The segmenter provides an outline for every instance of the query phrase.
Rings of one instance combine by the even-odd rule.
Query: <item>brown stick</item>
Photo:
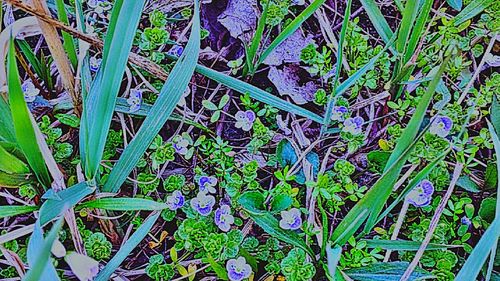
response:
[[[82,33],[75,29],[66,25],[59,21],[54,19],[46,14],[42,12],[37,9],[25,4],[19,0],[5,0],[10,4],[26,12],[35,16],[41,20],[51,25],[56,28],[60,29],[74,36],[74,37],[87,42],[97,48],[102,49],[104,45],[103,41],[99,38]],[[162,80],[166,80],[168,76],[167,72],[157,64],[144,57],[137,54],[131,52],[129,55],[129,62],[147,71],[151,74]]]

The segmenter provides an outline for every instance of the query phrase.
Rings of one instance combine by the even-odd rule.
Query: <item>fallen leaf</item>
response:
[[[300,68],[297,66],[285,66],[282,71],[273,66],[272,65],[268,74],[268,79],[274,84],[277,89],[279,94],[283,96],[287,95],[291,97],[293,101],[297,104],[304,104],[309,102],[314,99],[314,95],[317,90],[316,85],[311,81],[307,82],[304,86],[299,85],[299,74]]]
[[[226,9],[218,18],[218,21],[229,31],[231,36],[235,38],[238,38],[245,42],[249,42],[250,36],[243,36],[256,28],[258,11],[256,8],[257,5],[256,0],[230,0]]]
[[[305,48],[307,45],[315,43],[310,34],[306,38],[300,29],[298,29],[284,41],[274,49],[264,61],[264,64],[271,65],[280,65],[285,62],[286,63],[295,63],[300,62],[300,58],[301,50]]]

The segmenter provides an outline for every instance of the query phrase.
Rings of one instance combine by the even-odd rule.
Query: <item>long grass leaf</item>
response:
[[[35,227],[29,241],[27,255],[30,269],[24,277],[22,281],[60,280],[50,259],[52,245],[61,229],[63,220],[62,218],[55,222],[46,238],[43,237],[40,223],[38,221],[35,223]]]
[[[142,211],[140,210],[149,211],[162,210],[168,208],[167,204],[155,201],[149,199],[137,198],[102,198],[83,203],[78,205],[77,209],[86,208],[95,208],[107,210],[120,211]]]
[[[258,61],[257,66],[264,62],[267,57],[274,51],[274,49],[287,39],[291,35],[301,26],[303,22],[307,20],[326,0],[315,0],[302,12],[290,23],[286,26],[283,30],[271,43],[263,52],[260,56]]]
[[[459,14],[454,17],[454,22],[455,26],[457,26],[478,15],[485,9],[494,3],[496,1],[490,0],[474,0],[469,3]]]
[[[367,248],[380,248],[385,250],[398,251],[417,251],[421,245],[421,242],[406,240],[389,240],[367,239],[361,240],[366,242]],[[427,246],[426,250],[442,250],[454,248],[461,248],[461,245],[447,245],[431,243]]]
[[[7,72],[8,80],[9,100],[16,138],[17,141],[31,168],[34,172],[41,184],[46,187],[50,187],[51,181],[48,171],[39,148],[35,140],[36,138],[34,130],[31,124],[30,115],[24,96],[21,85],[20,78],[15,57],[14,41],[11,38],[8,56],[8,67]]]
[[[90,92],[85,102],[85,111],[82,117],[83,129],[85,130],[79,141],[84,142],[84,168],[87,179],[91,180],[95,179],[103,154],[104,148],[110,125],[118,93],[125,68],[142,11],[144,4],[144,0],[127,1],[119,0],[114,3],[111,18],[105,40],[102,62],[96,78],[92,83]]]
[[[76,48],[72,37],[69,33],[62,31],[63,41],[63,46],[74,69],[75,68],[76,69],[78,61],[76,52]],[[56,0],[56,6],[58,17],[60,21],[67,25],[69,25],[69,21],[64,2],[63,0]]]
[[[195,71],[234,90],[243,94],[248,93],[253,98],[259,101],[277,108],[312,120],[318,123],[322,123],[323,118],[317,114],[275,96],[270,93],[256,87],[250,84],[216,71],[204,66],[198,65]]]
[[[1,171],[12,174],[19,174],[28,173],[29,169],[27,165],[16,157],[10,153],[6,150],[0,145],[0,171]]]
[[[420,0],[414,1],[407,1],[404,8],[403,12],[403,16],[398,32],[397,40],[395,46],[398,53],[403,54],[405,53],[406,43],[408,42],[417,13],[419,6]]]
[[[149,232],[161,214],[158,212],[145,220],[144,222],[130,237],[122,246],[118,252],[115,255],[98,274],[95,279],[95,281],[105,281],[110,280],[110,278],[113,273],[128,256],[144,238]]]
[[[267,4],[263,4],[263,11],[261,17],[259,18],[257,27],[251,43],[250,46],[247,51],[246,56],[246,69],[247,67],[249,74],[253,74],[255,70],[254,62],[256,54],[258,50],[258,48],[262,40],[262,38],[266,24],[267,15],[268,7],[270,6],[268,2]]]
[[[38,210],[38,206],[21,206],[7,205],[3,205],[5,206],[0,206],[0,218],[11,217],[23,214],[30,213],[36,210]]]
[[[407,63],[414,54],[417,47],[421,39],[422,39],[425,25],[429,17],[430,11],[432,7],[433,1],[431,0],[423,0],[424,2],[422,6],[419,11],[418,17],[416,18],[415,23],[410,34],[407,45],[405,50],[404,55],[403,65]]]
[[[390,27],[387,21],[380,11],[379,6],[374,0],[360,0],[367,14],[375,28],[375,29],[383,40],[388,44],[393,36],[393,32]]]
[[[2,128],[0,131],[0,141],[2,141],[14,143],[16,142],[15,133],[12,117],[7,101],[0,95],[0,128]]]
[[[195,8],[193,22],[193,26],[190,38],[184,51],[172,70],[161,90],[158,98],[136,135],[124,151],[115,165],[102,190],[109,192],[115,192],[119,190],[121,185],[140,159],[152,141],[156,136],[170,116],[186,89],[195,69],[198,57],[200,46],[200,23],[198,2],[195,0]]]

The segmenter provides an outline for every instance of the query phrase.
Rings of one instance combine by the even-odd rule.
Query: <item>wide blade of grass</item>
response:
[[[3,205],[5,206],[0,206],[0,218],[11,217],[32,212],[39,209],[38,208],[37,206],[22,205],[20,206],[8,205]]]
[[[380,248],[385,250],[398,251],[417,251],[421,245],[421,242],[416,241],[404,240],[386,240],[368,239],[363,240],[367,244],[367,248]],[[426,250],[443,250],[453,248],[461,248],[461,245],[447,245],[431,243],[427,246]]]
[[[46,188],[50,187],[51,181],[49,174],[42,155],[38,146],[34,130],[31,124],[30,115],[24,96],[21,85],[15,54],[14,42],[11,38],[9,48],[7,70],[8,82],[9,100],[16,138],[18,144],[26,158],[28,163],[42,185]]]
[[[57,280],[60,280],[50,259],[52,245],[57,237],[60,229],[61,229],[63,220],[62,218],[55,222],[46,238],[44,238],[40,223],[37,221],[28,245],[27,256],[28,262],[30,266],[30,269],[24,277],[23,281]]]
[[[314,14],[314,12],[327,0],[315,0],[289,24],[282,31],[271,43],[263,52],[260,56],[256,65],[256,68],[272,53],[275,48],[283,42],[299,28],[308,18]]]
[[[469,3],[459,14],[454,17],[454,22],[455,26],[457,26],[478,15],[485,9],[494,3],[496,1],[490,0],[474,0]]]
[[[398,37],[395,46],[399,54],[405,54],[406,44],[409,40],[413,25],[417,15],[419,4],[421,0],[415,1],[407,1],[404,7],[402,20],[398,32]]]
[[[105,41],[101,66],[98,72],[97,77],[92,83],[90,92],[85,101],[84,113],[82,117],[82,129],[85,130],[80,140],[83,144],[85,158],[82,160],[84,164],[84,168],[87,179],[92,180],[96,177],[103,154],[104,148],[110,125],[117,97],[129,55],[145,1],[141,0],[130,1],[118,0],[113,4],[112,14]]]
[[[216,71],[204,66],[198,65],[196,68],[196,72],[205,76],[226,86],[227,87],[244,94],[247,93],[253,98],[259,101],[277,108],[312,120],[319,123],[322,123],[323,118],[320,116],[308,110],[284,100],[252,85],[227,75]]]
[[[250,46],[247,50],[246,55],[246,71],[253,75],[255,71],[254,60],[261,42],[264,31],[266,24],[267,14],[269,3],[267,4],[263,3],[263,11],[258,21],[258,24]]]
[[[31,183],[34,179],[31,179],[29,174],[10,174],[0,171],[0,185],[1,187],[12,188],[16,188],[25,184]]]
[[[40,209],[39,219],[41,224],[43,225],[47,223],[63,213],[67,209],[71,208],[81,201],[82,199],[90,194],[94,191],[94,188],[90,187],[86,182],[82,182],[60,191],[54,194],[43,203]]]
[[[107,192],[117,192],[126,178],[136,165],[152,141],[156,136],[170,116],[185,91],[192,76],[197,63],[200,46],[200,32],[199,5],[197,1],[195,2],[193,25],[190,37],[186,47],[183,53],[172,70],[161,90],[157,100],[150,111],[136,135],[124,151],[115,165],[102,189]]]
[[[110,280],[111,276],[120,265],[137,246],[144,238],[150,231],[154,224],[160,216],[159,212],[152,215],[144,221],[144,222],[130,237],[120,248],[120,249],[115,255],[98,274],[95,279],[95,281],[105,281]]]
[[[22,174],[29,173],[29,169],[27,165],[22,161],[20,160],[15,156],[10,153],[6,150],[0,145],[0,171],[1,171],[12,174]]]
[[[378,216],[389,197],[403,167],[419,138],[417,136],[428,106],[431,100],[448,59],[445,60],[430,83],[426,92],[422,97],[408,125],[403,132],[394,150],[389,158],[387,165],[382,176],[378,179],[374,185],[352,209],[348,213],[334,231],[331,238],[335,244],[342,245],[355,233],[365,220],[368,226],[374,225],[377,220]]]
[[[406,64],[411,58],[414,54],[417,47],[424,34],[422,33],[425,31],[424,27],[427,22],[433,2],[432,0],[424,0],[423,4],[419,10],[419,12],[414,24],[411,32],[409,36],[405,51],[403,55],[404,57],[403,64]]]
[[[2,95],[0,95],[0,128],[2,128],[0,131],[0,141],[11,142],[9,143],[14,143],[16,142],[14,126],[13,127],[12,115],[10,111],[9,106],[6,100],[5,101]]]
[[[102,198],[82,203],[78,205],[77,209],[88,208],[95,208],[107,210],[118,211],[142,211],[140,210],[149,211],[162,210],[168,208],[167,204],[155,201],[149,199],[137,198]]]

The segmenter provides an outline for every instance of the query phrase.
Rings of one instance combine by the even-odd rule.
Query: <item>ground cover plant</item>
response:
[[[378,280],[500,280],[500,258],[497,254],[500,231],[500,208],[497,204],[500,144],[499,1],[490,0],[418,0],[412,1],[338,0],[5,0],[0,2],[0,277],[4,280],[225,280],[237,281]]]

